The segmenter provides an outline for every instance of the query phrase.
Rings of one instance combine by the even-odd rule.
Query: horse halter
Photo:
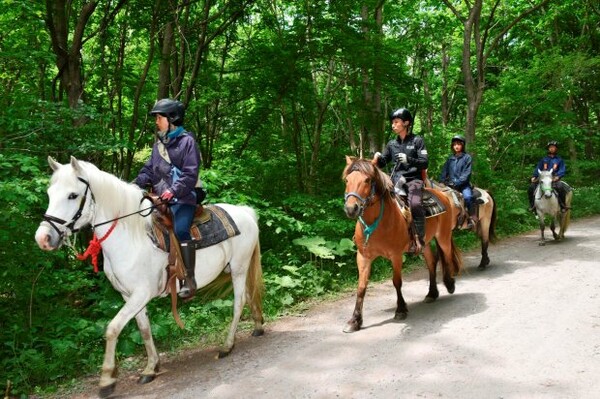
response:
[[[66,231],[69,230],[72,234],[80,230],[74,228],[75,223],[79,220],[82,215],[85,205],[87,198],[88,191],[90,192],[93,202],[94,200],[94,196],[90,188],[89,182],[81,177],[77,177],[79,181],[83,182],[86,186],[85,191],[80,201],[78,209],[72,218],[70,222],[64,220],[54,216],[47,214],[43,214],[43,220],[47,222],[59,235],[59,238],[62,240],[65,236]],[[64,230],[59,229],[59,225],[65,228]]]
[[[354,191],[346,193],[344,196],[344,203],[346,203],[349,197],[353,197],[357,198],[360,203],[361,209],[360,215],[361,213],[361,216],[363,212],[366,207],[370,204],[371,204],[375,195],[375,183],[373,180],[371,183],[371,188],[370,193],[368,197],[364,198],[361,195]]]

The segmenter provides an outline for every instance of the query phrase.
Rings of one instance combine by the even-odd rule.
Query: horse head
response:
[[[92,210],[93,196],[84,168],[76,158],[72,157],[69,164],[62,165],[49,156],[48,163],[54,172],[52,176],[48,190],[49,204],[43,220],[36,231],[35,238],[40,248],[44,250],[53,250],[58,248],[63,244],[64,239],[88,224],[92,221],[93,214]]]
[[[539,184],[542,195],[546,197],[546,198],[550,198],[553,194],[552,184],[553,180],[552,171],[544,171],[538,170],[539,178]]]
[[[367,160],[346,156],[346,166],[343,172],[342,177],[346,185],[344,200],[344,209],[348,218],[355,219],[362,215],[365,209],[374,202],[374,198],[389,195],[393,189],[392,183],[389,177],[376,166],[375,160]]]

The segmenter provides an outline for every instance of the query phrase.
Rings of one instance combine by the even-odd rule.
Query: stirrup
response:
[[[419,238],[414,238],[416,239],[411,240],[408,251],[409,254],[418,255],[422,253],[424,245]]]
[[[179,298],[183,299],[184,300],[188,300],[192,299],[195,295],[196,291],[196,284],[194,279],[187,278],[184,280],[184,284],[178,294]]]

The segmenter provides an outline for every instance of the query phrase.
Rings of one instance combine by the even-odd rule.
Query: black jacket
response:
[[[395,163],[391,176],[394,185],[402,175],[408,181],[417,179],[421,181],[422,177],[421,171],[427,169],[428,165],[428,155],[424,140],[421,136],[418,136],[411,133],[402,140],[399,136],[389,141],[386,146],[382,154],[378,159],[378,165],[381,169],[389,163]],[[406,153],[408,164],[402,164],[398,162],[396,157],[398,153]]]

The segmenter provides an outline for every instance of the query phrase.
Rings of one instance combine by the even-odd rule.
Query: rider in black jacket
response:
[[[425,232],[425,213],[422,202],[424,184],[423,180],[422,171],[428,168],[428,155],[423,137],[412,134],[414,120],[410,112],[403,107],[394,111],[390,116],[392,130],[399,136],[388,142],[382,154],[376,152],[375,157],[380,168],[384,167],[391,162],[395,163],[391,176],[392,180],[395,185],[401,177],[405,177],[408,190],[408,199],[418,238],[409,251],[413,253],[420,253],[424,244]]]

